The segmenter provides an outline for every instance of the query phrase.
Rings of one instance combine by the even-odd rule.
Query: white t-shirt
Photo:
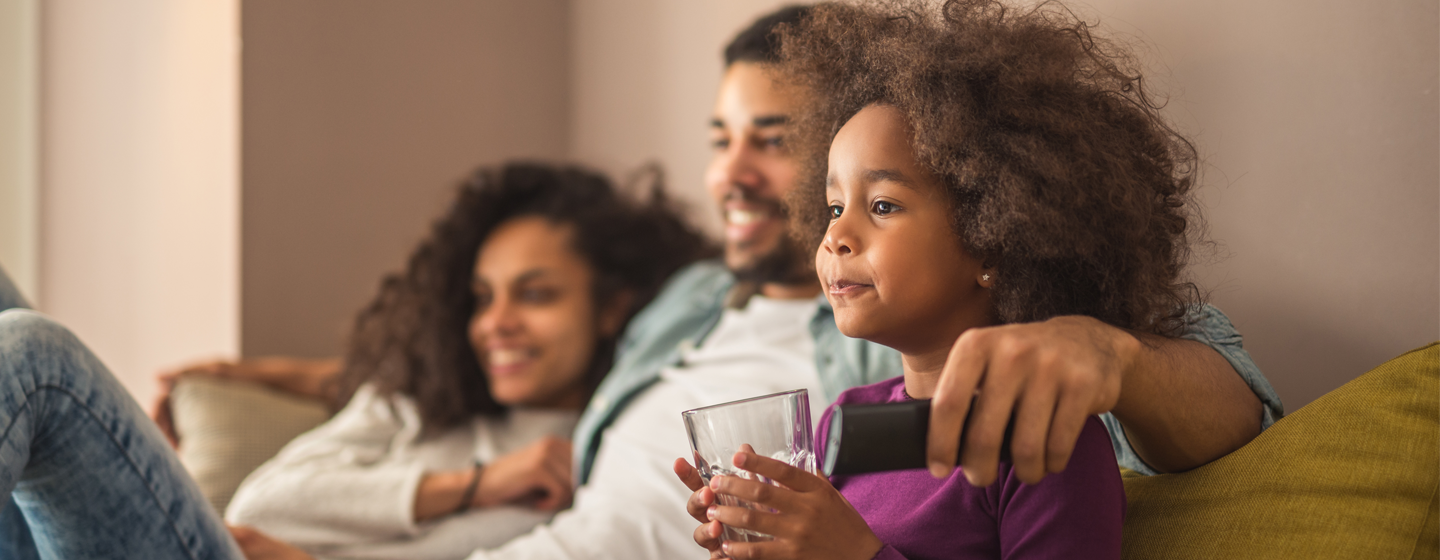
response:
[[[574,506],[540,527],[500,548],[471,555],[470,560],[501,559],[610,559],[661,560],[709,557],[691,538],[697,523],[686,513],[684,505],[690,493],[672,472],[674,459],[691,457],[681,411],[782,391],[804,388],[809,390],[814,421],[826,405],[814,359],[814,343],[808,326],[819,305],[814,299],[777,300],[755,295],[743,310],[725,309],[718,324],[698,348],[683,353],[683,365],[662,370],[659,380],[634,399],[605,431],[589,482],[578,491]]]

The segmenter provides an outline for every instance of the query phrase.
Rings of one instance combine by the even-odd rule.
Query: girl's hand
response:
[[[698,471],[683,458],[677,458],[672,468],[680,480],[693,492],[685,505],[688,513],[701,524],[693,533],[693,538],[698,545],[710,551],[712,558],[723,557],[719,539],[722,529],[719,522],[708,520],[707,513],[710,506],[716,503],[715,493],[705,485]]]
[[[763,559],[844,559],[871,560],[885,545],[871,530],[857,511],[826,479],[774,459],[760,456],[746,448],[733,457],[734,466],[779,482],[783,487],[732,476],[713,477],[709,486],[716,494],[732,496],[777,511],[776,513],[742,507],[712,505],[707,511],[709,519],[734,527],[747,529],[775,536],[774,541],[755,543],[726,542],[721,548],[725,554],[738,560]],[[697,542],[701,531],[710,527],[706,525],[696,530]]]

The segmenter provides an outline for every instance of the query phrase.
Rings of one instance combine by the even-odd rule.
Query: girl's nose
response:
[[[839,256],[851,254],[857,248],[855,236],[844,213],[839,217],[832,221],[821,244],[822,249],[833,255]]]

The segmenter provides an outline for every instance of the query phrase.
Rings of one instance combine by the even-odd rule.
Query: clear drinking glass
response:
[[[779,460],[812,473],[816,472],[808,391],[799,389],[689,410],[682,413],[686,426],[696,466],[707,485],[712,477],[719,475],[737,476],[777,485],[773,480],[734,467],[732,460],[743,444],[749,444],[756,454]],[[725,526],[721,537],[722,541],[755,542],[772,540],[771,535]],[[758,508],[749,502],[728,496],[718,496],[721,505]]]

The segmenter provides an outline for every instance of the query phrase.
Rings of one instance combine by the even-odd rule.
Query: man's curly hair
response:
[[[658,171],[653,170],[650,201],[641,203],[620,195],[605,176],[580,168],[514,162],[500,167],[478,169],[460,189],[447,214],[435,222],[430,234],[411,255],[405,272],[384,277],[378,295],[357,317],[334,394],[336,408],[344,406],[360,386],[372,382],[381,394],[405,393],[417,402],[425,436],[434,435],[478,415],[501,416],[506,408],[495,401],[467,333],[477,302],[472,289],[472,277],[481,245],[496,228],[514,218],[537,216],[556,224],[574,226],[572,247],[594,271],[593,297],[598,308],[623,290],[632,293],[626,321],[656,295],[664,282],[682,266],[717,253],[708,240],[684,220],[665,195]],[[599,341],[585,378],[592,390],[613,364],[616,337]]]
[[[1034,322],[1061,315],[1084,314],[1120,327],[1170,335],[1182,328],[1186,310],[1201,299],[1194,285],[1180,278],[1189,256],[1191,223],[1199,219],[1191,193],[1196,180],[1196,150],[1159,116],[1160,105],[1145,91],[1134,59],[1119,45],[1091,35],[1090,26],[1055,1],[1022,11],[994,0],[949,0],[941,6],[914,0],[852,4],[823,3],[798,24],[781,26],[779,77],[809,91],[808,103],[797,119],[791,144],[802,164],[801,182],[791,197],[796,234],[812,249],[817,247],[829,222],[824,195],[828,148],[837,131],[857,112],[872,103],[894,106],[909,120],[917,160],[942,178],[953,213],[953,227],[967,250],[998,271],[991,297],[1001,323]]]

